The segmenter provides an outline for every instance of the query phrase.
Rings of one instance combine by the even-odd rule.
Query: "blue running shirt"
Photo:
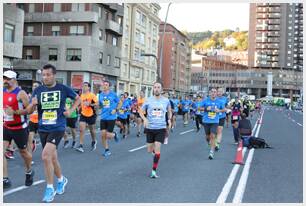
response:
[[[202,102],[201,107],[204,107],[205,109],[205,110],[210,106],[212,111],[204,111],[203,119],[203,123],[219,123],[219,115],[214,110],[218,108],[219,109],[222,107],[217,99],[213,100],[212,101],[209,97]]]
[[[117,108],[119,102],[119,98],[118,97],[114,92],[111,91],[107,94],[106,94],[103,92],[100,93],[99,98],[99,103],[102,107],[100,116],[101,120],[116,120],[117,116],[117,114],[112,114],[111,112]]]

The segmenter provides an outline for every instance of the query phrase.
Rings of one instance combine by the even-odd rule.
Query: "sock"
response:
[[[63,174],[59,179],[58,177],[58,182],[62,182],[63,180]]]
[[[153,168],[152,168],[155,172],[158,166],[158,164],[160,157],[160,153],[155,153],[153,160]]]
[[[53,184],[47,184],[47,188],[51,188],[54,189],[53,186]]]

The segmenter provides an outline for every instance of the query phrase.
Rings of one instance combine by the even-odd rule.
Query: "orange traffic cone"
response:
[[[244,165],[243,160],[243,147],[242,140],[239,140],[239,143],[237,149],[236,157],[234,161],[234,162],[231,163],[236,164]]]

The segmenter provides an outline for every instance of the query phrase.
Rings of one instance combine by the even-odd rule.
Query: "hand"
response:
[[[71,110],[69,109],[64,112],[63,113],[66,117],[70,117],[71,115]]]
[[[15,115],[14,114],[14,110],[9,106],[5,109],[5,113],[9,116]]]
[[[32,105],[36,106],[38,103],[37,96],[36,96],[32,98]]]
[[[172,120],[168,120],[168,127],[170,130],[172,126],[171,121]]]
[[[116,112],[115,108],[114,110],[112,110],[111,114],[115,114]]]
[[[146,129],[148,125],[148,121],[146,117],[143,121],[143,124]]]

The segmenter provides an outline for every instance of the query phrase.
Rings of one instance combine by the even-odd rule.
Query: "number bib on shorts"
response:
[[[124,110],[122,109],[120,109],[119,112],[119,114],[124,114]]]
[[[216,117],[216,112],[208,112],[208,118],[213,119]]]
[[[43,111],[42,118],[42,124],[45,125],[52,125],[56,124],[57,118],[57,111]]]

